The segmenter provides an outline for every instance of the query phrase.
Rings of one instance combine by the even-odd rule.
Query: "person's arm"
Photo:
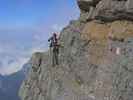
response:
[[[52,38],[51,36],[48,40],[49,43],[52,39]]]

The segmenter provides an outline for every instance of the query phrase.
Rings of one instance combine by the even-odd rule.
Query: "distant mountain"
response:
[[[0,100],[20,100],[19,95],[18,97],[18,92],[23,80],[24,80],[27,74],[30,67],[30,64],[28,63],[24,65],[22,69],[22,70],[19,71],[13,74],[6,76],[4,76],[0,75]]]

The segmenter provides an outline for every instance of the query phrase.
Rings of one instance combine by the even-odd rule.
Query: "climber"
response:
[[[52,55],[53,53],[52,58],[52,62],[53,66],[56,65],[60,64],[58,62],[58,61],[59,47],[57,35],[56,33],[53,33],[52,38],[51,36],[48,40],[49,43],[50,41],[50,47],[49,45],[50,49],[50,52],[52,49]]]

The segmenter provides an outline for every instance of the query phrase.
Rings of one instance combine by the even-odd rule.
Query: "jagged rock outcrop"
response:
[[[78,0],[79,9],[80,8],[82,13],[81,14],[81,20],[86,21],[86,20],[90,20],[99,19],[107,22],[117,20],[133,20],[133,0]]]
[[[133,22],[130,20],[121,19],[121,20],[116,19],[112,21],[104,23],[107,20],[103,20],[102,19],[103,23],[99,23],[100,18],[99,20],[94,19],[88,22],[87,20],[82,21],[81,19],[75,21],[71,21],[69,25],[62,30],[60,37],[60,42],[64,46],[60,48],[59,61],[59,65],[52,68],[51,59],[51,53],[50,51],[43,53],[35,53],[31,59],[32,65],[32,69],[29,74],[28,78],[24,81],[20,91],[20,95],[23,100],[132,100],[133,96],[133,54]],[[82,7],[86,3],[86,7],[90,5],[96,7],[101,4],[102,4],[104,0],[96,0],[96,3],[92,0],[78,0],[81,4],[80,9],[83,10]],[[116,2],[122,3],[127,1],[118,0],[120,1],[114,0],[105,0],[105,6],[107,1]],[[116,4],[113,6],[120,6]],[[104,13],[103,16],[107,16]],[[95,11],[92,10],[93,14]]]

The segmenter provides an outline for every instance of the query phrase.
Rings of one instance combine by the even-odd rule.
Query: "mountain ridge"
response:
[[[124,10],[124,15],[123,12],[119,12],[118,10],[125,9],[125,6],[120,5],[128,5],[126,4],[132,1],[130,0],[77,0],[79,7],[81,11],[80,18],[77,20],[71,21],[68,26],[61,31],[59,43],[61,43],[64,45],[58,50],[60,51],[59,56],[59,65],[53,67],[51,63],[51,54],[50,50],[46,52],[40,52],[34,53],[31,59],[32,65],[32,69],[31,69],[27,78],[23,83],[20,90],[19,94],[22,100],[132,100],[133,96],[133,77],[132,79],[133,71],[133,62],[132,64],[133,56],[133,24],[132,20],[120,16],[127,16],[129,15],[125,15],[126,11]],[[103,11],[102,16],[97,19],[96,15],[97,16],[101,16],[97,11]],[[130,9],[131,13],[130,17],[133,17],[131,8],[127,8]],[[114,8],[109,8],[113,5],[114,3]],[[33,70],[33,67],[35,67],[36,71]],[[106,16],[109,16],[106,20]],[[40,58],[42,62],[40,63]],[[117,13],[116,15],[113,13]]]
[[[0,98],[3,100],[10,100],[8,99],[13,100],[20,100],[20,97],[18,96],[18,92],[23,80],[24,80],[27,75],[29,68],[28,63],[24,65],[22,69],[22,70],[19,71],[10,75],[8,75],[4,76],[0,75]]]

